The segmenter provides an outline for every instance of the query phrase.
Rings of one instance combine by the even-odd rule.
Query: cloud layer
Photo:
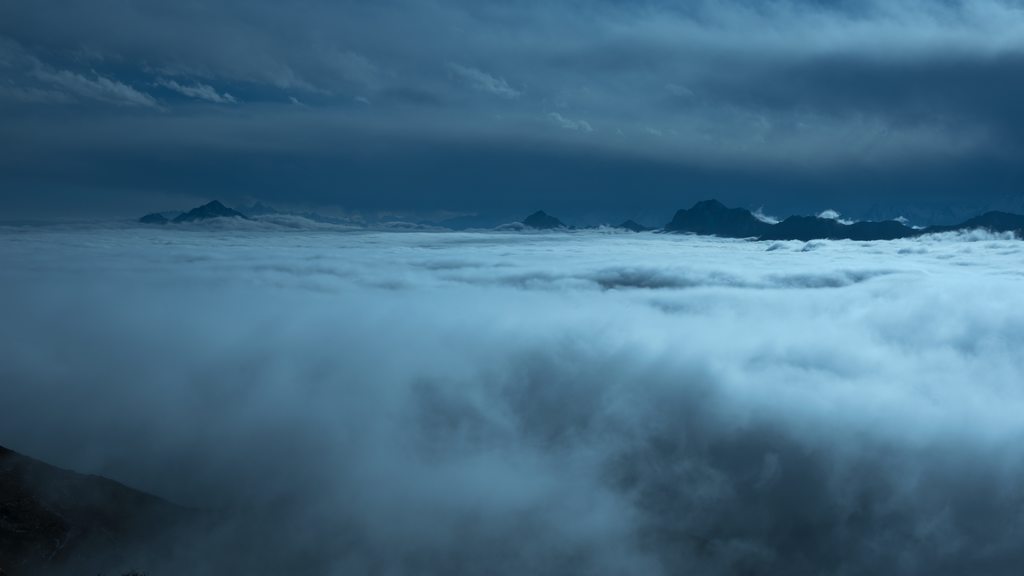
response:
[[[103,474],[187,505],[228,511],[224,527],[189,544],[182,561],[192,574],[220,571],[337,573],[648,574],[907,574],[1016,573],[1021,563],[1024,460],[1020,457],[1024,329],[1020,242],[976,233],[887,242],[747,242],[648,234],[385,233],[320,230],[220,230],[197,226],[181,230],[102,228],[1,228],[0,311],[1,442],[62,466]]]

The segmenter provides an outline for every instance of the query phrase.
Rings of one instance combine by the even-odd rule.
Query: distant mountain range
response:
[[[151,213],[143,216],[138,221],[144,224],[175,224],[196,222],[220,218],[237,218],[247,220],[262,219],[271,221],[275,217],[298,217],[318,223],[351,226],[351,221],[310,212],[282,212],[260,202],[255,203],[237,210],[226,206],[219,201],[214,200],[185,212],[172,211]]]
[[[664,227],[665,232],[688,233],[734,238],[755,238],[761,240],[786,240],[845,239],[864,241],[888,240],[918,236],[930,233],[975,229],[984,229],[995,232],[1012,232],[1018,237],[1024,237],[1024,216],[1005,212],[991,211],[953,226],[933,226],[925,228],[913,228],[897,220],[877,221],[845,222],[836,217],[816,216],[791,216],[777,223],[767,222],[749,211],[741,208],[728,208],[714,200],[699,202],[689,209],[678,210],[671,222]]]
[[[761,240],[787,240],[846,239],[862,241],[887,240],[912,237],[930,233],[975,229],[984,229],[995,232],[1012,232],[1018,237],[1024,237],[1024,215],[998,211],[990,211],[954,225],[932,226],[922,228],[908,226],[903,221],[893,220],[851,222],[839,219],[833,211],[814,216],[794,215],[777,223],[743,208],[730,208],[715,200],[705,200],[694,204],[691,208],[678,210],[670,221],[660,231],[671,233],[684,233],[732,238],[751,238]],[[245,213],[228,207],[217,201],[213,201],[183,213],[154,213],[143,216],[139,221],[146,224],[186,223],[228,217],[247,219],[289,214],[282,213],[260,203],[252,204]],[[543,230],[576,229],[556,217],[541,210],[531,214],[512,227],[502,226],[502,230],[529,229]],[[313,213],[291,214],[317,222],[352,225],[349,221],[326,217]],[[615,228],[637,232],[655,230],[631,220],[627,220]],[[401,229],[417,229],[412,224]]]
[[[773,222],[742,208],[730,208],[715,200],[706,200],[697,203],[689,209],[679,209],[662,230],[671,233],[684,233],[732,238],[752,238],[760,240],[788,240],[845,239],[863,241],[888,240],[918,236],[925,234],[960,230],[983,229],[995,232],[1012,232],[1018,237],[1024,237],[1024,216],[1006,212],[990,211],[956,225],[915,228],[896,220],[848,222],[839,219],[837,214],[824,214],[816,216],[791,216],[779,222]],[[538,229],[549,229],[566,227],[559,219],[540,211],[523,220],[523,225]],[[638,232],[651,230],[629,219],[616,228]]]

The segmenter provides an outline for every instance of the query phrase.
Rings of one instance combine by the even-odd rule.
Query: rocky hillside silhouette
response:
[[[0,570],[8,576],[30,576],[72,566],[92,570],[125,572],[134,567],[122,565],[131,561],[131,551],[144,544],[148,554],[160,555],[153,545],[162,541],[161,537],[197,520],[197,513],[101,477],[80,474],[52,466],[0,446]]]

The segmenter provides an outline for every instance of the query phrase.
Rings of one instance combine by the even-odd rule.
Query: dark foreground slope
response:
[[[80,474],[51,466],[0,446],[0,568],[6,575],[123,573],[145,564],[159,562],[160,557],[170,553],[171,542],[161,536],[177,532],[196,519],[196,513],[104,478]]]

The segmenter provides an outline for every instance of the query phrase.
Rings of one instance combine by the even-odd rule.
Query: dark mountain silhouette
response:
[[[139,223],[150,224],[160,224],[190,222],[222,217],[239,217],[245,219],[249,218],[241,212],[227,207],[215,200],[184,213],[178,212],[173,212],[153,213],[147,214],[139,219]]]
[[[856,219],[863,221],[885,221],[905,218],[912,222],[926,226],[951,225],[962,221],[970,215],[980,213],[976,210],[966,210],[962,207],[952,207],[948,203],[934,202],[920,202],[916,203],[902,203],[894,205],[884,205],[876,204],[861,212]]]
[[[566,228],[568,227],[557,218],[549,215],[542,210],[534,213],[529,216],[522,221],[523,224],[529,227],[537,229],[549,229]]]
[[[770,224],[757,219],[750,211],[740,208],[728,208],[716,200],[699,201],[689,210],[679,210],[673,219],[664,229],[669,232],[688,233],[734,238],[756,238],[762,240],[795,240],[806,241],[818,239],[847,239],[861,241],[889,240],[917,236],[924,234],[960,230],[983,229],[995,232],[1012,232],[1018,237],[1024,237],[1024,215],[992,211],[951,226],[936,226],[920,229],[910,227],[894,220],[845,223],[836,219],[813,216],[791,216],[776,224]]]
[[[139,220],[140,223],[149,224],[167,224],[170,220],[165,216],[161,213],[152,213],[143,216]]]
[[[690,210],[682,209],[677,211],[671,222],[665,226],[665,230],[670,232],[699,234],[733,238],[740,238],[759,237],[769,229],[771,225],[755,217],[750,211],[740,208],[728,208],[716,200],[706,200],[696,203]]]
[[[635,232],[640,232],[649,231],[653,229],[640,224],[631,219],[624,222],[617,226],[617,228],[629,230]]]
[[[776,224],[763,221],[748,210],[741,208],[729,208],[714,199],[698,202],[689,209],[680,209],[663,229],[668,232],[718,236],[728,238],[754,238],[764,240],[785,240],[846,239],[860,241],[888,240],[918,236],[922,234],[974,229],[983,229],[995,232],[1011,232],[1024,239],[1024,215],[998,211],[990,211],[954,225],[931,226],[927,228],[912,228],[896,220],[844,222],[837,219],[817,216],[791,216]],[[218,201],[213,201],[183,213],[152,213],[144,216],[138,221],[148,224],[160,224],[190,222],[223,217],[249,218],[242,212],[228,208]],[[537,211],[523,220],[522,224],[529,228],[544,230],[557,229],[575,229],[543,211]],[[286,214],[258,202],[248,208],[254,217]],[[321,216],[313,213],[297,214],[318,222],[351,225],[351,221]],[[637,232],[652,230],[632,220],[628,220],[616,227]],[[452,228],[465,228],[468,224],[486,221],[476,216],[466,218],[466,223],[454,218],[450,223]]]
[[[920,233],[896,221],[843,223],[836,220],[810,216],[792,216],[777,224],[769,226],[766,232],[759,237],[763,240],[798,240],[807,241],[817,239],[847,239],[863,241],[878,240],[888,240],[912,236]]]
[[[48,465],[0,446],[0,570],[11,576],[33,574],[69,565],[100,568],[116,566],[126,561],[129,550],[145,543],[148,553],[159,555],[151,543],[163,541],[162,536],[198,519],[198,513],[101,477],[80,474]]]
[[[176,223],[190,222],[223,217],[239,217],[247,220],[247,217],[242,213],[227,207],[215,200],[193,209],[179,216],[172,221]]]
[[[970,219],[958,225],[952,226],[934,226],[926,229],[931,232],[948,231],[966,229],[985,229],[994,232],[1013,232],[1018,237],[1024,237],[1024,215],[1010,213],[998,211],[991,211]]]

